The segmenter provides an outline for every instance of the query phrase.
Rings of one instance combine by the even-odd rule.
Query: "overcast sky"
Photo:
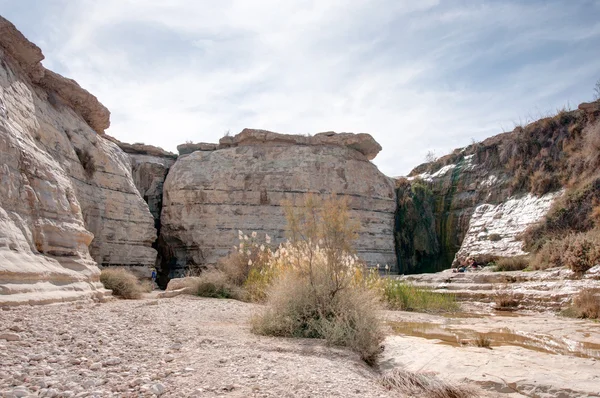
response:
[[[326,131],[371,133],[384,148],[374,161],[388,176],[404,175],[423,161],[429,149],[440,155],[498,133],[567,105],[574,107],[593,98],[593,85],[600,77],[600,0],[540,1],[414,0],[88,0],[0,0],[0,12],[45,52],[44,66],[73,79],[100,99],[111,111],[111,128],[106,132],[125,142],[145,142],[173,151],[183,141],[215,142],[229,130],[233,135],[246,127],[301,134]]]

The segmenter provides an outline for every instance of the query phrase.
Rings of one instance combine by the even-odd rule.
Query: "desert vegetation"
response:
[[[416,287],[408,283],[393,279],[384,279],[382,281],[385,300],[390,309],[409,311],[426,312],[436,313],[441,312],[457,312],[460,307],[454,295],[449,293],[442,293],[434,292],[430,290]]]
[[[414,397],[449,398],[463,398],[478,397],[477,391],[468,386],[446,382],[431,374],[412,372],[396,368],[381,377],[380,381],[383,386],[390,390],[397,391],[404,395]]]
[[[501,257],[496,259],[490,263],[494,266],[494,271],[500,272],[503,271],[517,271],[524,270],[528,268],[531,260],[529,256],[516,256],[514,257]]]
[[[502,311],[511,311],[516,309],[519,305],[519,301],[517,295],[507,286],[503,286],[501,287],[497,287],[494,294],[495,309]]]
[[[321,202],[313,196],[308,196],[300,210],[288,202],[285,207],[289,233],[289,242],[279,248],[279,255],[272,257],[272,268],[278,269],[268,293],[267,309],[252,319],[252,328],[255,333],[274,336],[322,338],[332,345],[346,346],[358,353],[365,362],[374,364],[380,352],[380,345],[383,340],[382,324],[378,317],[379,298],[374,290],[367,287],[364,268],[354,253],[353,245],[356,238],[358,225],[350,220],[346,202],[332,198]]]
[[[478,334],[475,339],[474,341],[474,345],[478,347],[483,348],[491,349],[491,339],[484,334]]]
[[[106,289],[112,290],[113,294],[116,296],[127,299],[137,299],[141,298],[143,294],[151,291],[152,289],[150,282],[142,282],[132,273],[126,269],[118,267],[120,268],[106,268],[101,271],[100,280]]]
[[[595,265],[600,264],[600,229],[593,229],[586,232],[570,233],[565,236],[552,238],[545,242],[536,254],[532,263],[532,268],[537,269],[544,269],[550,267],[555,267],[566,266],[573,271],[577,273],[583,273]]]
[[[600,289],[589,288],[579,292],[572,300],[572,304],[561,312],[562,315],[575,318],[594,319],[600,319]]]

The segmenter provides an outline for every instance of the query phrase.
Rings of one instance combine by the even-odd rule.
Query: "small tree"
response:
[[[437,159],[435,152],[436,151],[430,150],[429,150],[426,155],[425,158],[426,162],[431,163],[436,161]]]

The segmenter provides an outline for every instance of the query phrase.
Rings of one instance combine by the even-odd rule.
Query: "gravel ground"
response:
[[[181,296],[171,299],[147,299],[135,301],[113,300],[105,303],[65,304],[31,307],[4,308],[0,313],[0,397],[127,397],[150,396],[177,397],[378,397],[399,396],[383,389],[376,381],[377,374],[349,351],[331,348],[318,341],[255,336],[249,330],[248,319],[258,306],[229,300],[204,299],[188,296]]]

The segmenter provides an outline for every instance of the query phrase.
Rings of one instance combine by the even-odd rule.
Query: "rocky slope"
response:
[[[9,303],[57,301],[105,294],[98,280],[99,271],[96,264],[134,266],[144,273],[155,262],[156,251],[150,247],[156,236],[152,218],[145,203],[138,193],[131,177],[129,158],[115,144],[98,137],[109,124],[109,112],[96,98],[72,81],[45,69],[41,64],[43,57],[40,49],[26,39],[11,23],[0,17],[0,165],[2,199],[0,206],[0,301]]]
[[[393,225],[395,206],[395,195],[393,181],[382,174],[370,161],[382,148],[368,135],[323,133],[310,137],[279,134],[261,130],[246,130],[233,137],[224,137],[217,147],[198,146],[196,151],[179,157],[167,176],[164,187],[164,204],[162,212],[160,241],[162,258],[161,270],[172,277],[181,274],[187,267],[214,264],[219,258],[228,254],[237,241],[238,229],[248,233],[255,231],[263,238],[268,233],[276,244],[284,239],[286,223],[281,203],[285,199],[299,204],[306,193],[324,195],[335,194],[348,199],[352,217],[359,221],[361,225],[357,247],[359,256],[371,265],[395,264]]]
[[[457,150],[433,162],[424,164],[414,169],[408,178],[398,180],[398,210],[396,222],[396,244],[400,271],[411,273],[438,271],[472,258],[477,261],[492,257],[508,257],[524,254],[523,233],[530,227],[542,221],[566,186],[577,186],[595,178],[595,167],[586,151],[594,146],[585,143],[595,139],[600,108],[600,102],[589,104],[582,104],[578,110],[561,112],[556,116],[544,119]],[[592,194],[585,203],[580,203],[587,213],[591,212],[594,198]],[[580,216],[576,223],[581,224]]]

